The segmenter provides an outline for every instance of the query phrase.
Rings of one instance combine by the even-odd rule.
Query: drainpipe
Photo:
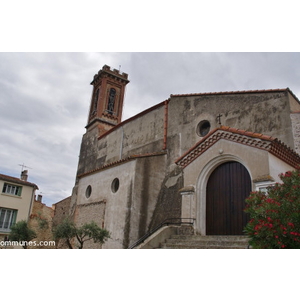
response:
[[[31,200],[28,214],[27,222],[28,222],[30,217],[32,206],[33,201],[35,193],[35,190],[37,189],[33,188]]]

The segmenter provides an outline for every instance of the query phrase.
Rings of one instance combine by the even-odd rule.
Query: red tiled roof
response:
[[[106,132],[102,135],[97,138],[100,139],[109,134],[118,128],[133,120],[138,118],[164,105],[166,101],[170,101],[172,97],[176,97],[197,96],[224,95],[239,94],[260,93],[284,92],[289,92],[300,104],[299,100],[292,91],[288,88],[283,88],[285,89],[277,89],[255,90],[234,91],[212,92],[201,93],[179,94],[171,94],[169,99],[159,103],[147,109],[128,119],[127,119],[120,123],[116,125],[111,129]]]
[[[130,118],[125,120],[122,122],[116,125],[111,129],[106,132],[97,138],[100,139],[109,134],[118,128],[133,120],[138,118],[160,107],[165,105],[165,101],[169,101],[170,100],[166,100],[164,101],[159,103],[145,110]]]
[[[239,129],[228,127],[230,126],[223,126],[223,125],[218,128],[215,129],[215,131],[220,129],[221,130],[230,132],[238,134],[243,135],[254,138],[258,138],[262,140],[271,141],[273,141],[277,138],[274,138],[271,136],[261,134]]]
[[[197,143],[185,153],[174,162],[184,168],[188,165],[218,141],[221,139],[227,140],[241,144],[267,151],[280,159],[285,162],[294,167],[300,166],[300,156],[296,152],[276,138],[269,136],[261,134],[233,128],[226,126],[222,126],[217,128],[212,131],[205,137]]]
[[[4,181],[15,183],[17,184],[30,186],[36,188],[34,189],[38,189],[38,186],[36,184],[26,181],[20,179],[15,177],[7,176],[9,175],[0,174],[0,179]]]
[[[180,94],[171,94],[170,97],[176,97],[195,96],[201,96],[220,95],[241,94],[260,93],[264,93],[283,92],[287,92],[291,93],[296,100],[299,101],[299,100],[289,88],[286,88],[282,89],[276,89],[258,90],[252,90],[234,91],[215,92],[198,93]]]
[[[161,151],[163,152],[148,153],[144,154],[136,154],[132,155],[120,160],[104,165],[103,166],[81,174],[77,175],[77,178],[80,178],[85,176],[94,173],[119,165],[138,158],[143,158],[147,157],[164,155],[168,152],[164,151]]]

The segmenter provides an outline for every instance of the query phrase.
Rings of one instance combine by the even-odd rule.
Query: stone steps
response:
[[[173,235],[162,244],[160,248],[167,249],[248,249],[248,238],[244,236],[212,236],[190,235]]]

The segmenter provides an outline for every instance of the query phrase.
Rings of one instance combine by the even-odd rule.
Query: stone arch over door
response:
[[[207,235],[206,220],[206,204],[207,198],[206,191],[208,182],[211,175],[219,166],[225,163],[230,162],[238,162],[246,169],[249,176],[250,184],[250,192],[252,189],[252,184],[251,173],[248,168],[240,158],[233,155],[227,154],[225,155],[221,155],[215,158],[208,162],[202,170],[198,178],[197,184],[196,195],[196,222],[195,226],[198,233],[202,235]]]

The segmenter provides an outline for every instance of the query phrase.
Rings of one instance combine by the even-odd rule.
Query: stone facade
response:
[[[71,197],[68,197],[52,205],[52,209],[54,210],[54,215],[52,221],[52,228],[54,229],[58,224],[62,223],[65,218],[69,217],[72,218],[69,215],[71,199]],[[65,248],[65,249],[69,248],[66,242],[61,240],[56,240],[55,242],[56,248],[62,249]]]
[[[132,120],[130,119],[119,124],[112,130],[101,136],[98,135],[98,129],[96,128],[89,130],[85,133],[82,140],[77,175],[81,175],[96,169],[131,156],[131,155],[153,153],[159,152],[163,150],[164,132],[164,115],[165,111],[163,102],[161,104],[142,114],[138,115]]]
[[[228,161],[237,161],[247,168],[252,184],[252,190],[258,189],[259,184],[270,184],[276,180],[278,173],[294,168],[300,158],[295,151],[299,151],[299,121],[300,102],[288,88],[277,90],[249,91],[172,95],[166,100],[129,119],[117,124],[105,132],[100,132],[97,126],[87,126],[87,130],[82,139],[76,180],[69,206],[69,213],[78,224],[93,220],[110,231],[111,237],[101,248],[127,248],[137,240],[166,220],[184,218],[193,219],[195,232],[205,235],[205,214],[206,184],[211,173],[217,166]],[[222,138],[209,142],[222,131]],[[204,149],[195,155],[197,147]],[[189,159],[188,165],[179,162]]]
[[[291,113],[292,130],[294,138],[294,148],[297,153],[300,153],[300,112],[293,112],[295,113]]]
[[[96,223],[96,224],[102,228],[104,228],[104,221],[106,205],[106,201],[104,200],[102,201],[101,201],[77,205],[74,220],[77,225],[77,226],[81,226],[85,223],[87,222],[86,216],[90,216],[88,217]],[[99,243],[95,243],[91,240],[89,240],[84,243],[84,249],[100,249],[103,247]]]
[[[54,215],[54,211],[51,207],[47,207],[46,205],[42,203],[41,198],[38,200],[34,200],[31,214],[29,219],[28,226],[36,232],[37,237],[31,241],[34,243],[32,246],[28,246],[28,249],[55,249],[55,246],[52,231],[52,219]]]

